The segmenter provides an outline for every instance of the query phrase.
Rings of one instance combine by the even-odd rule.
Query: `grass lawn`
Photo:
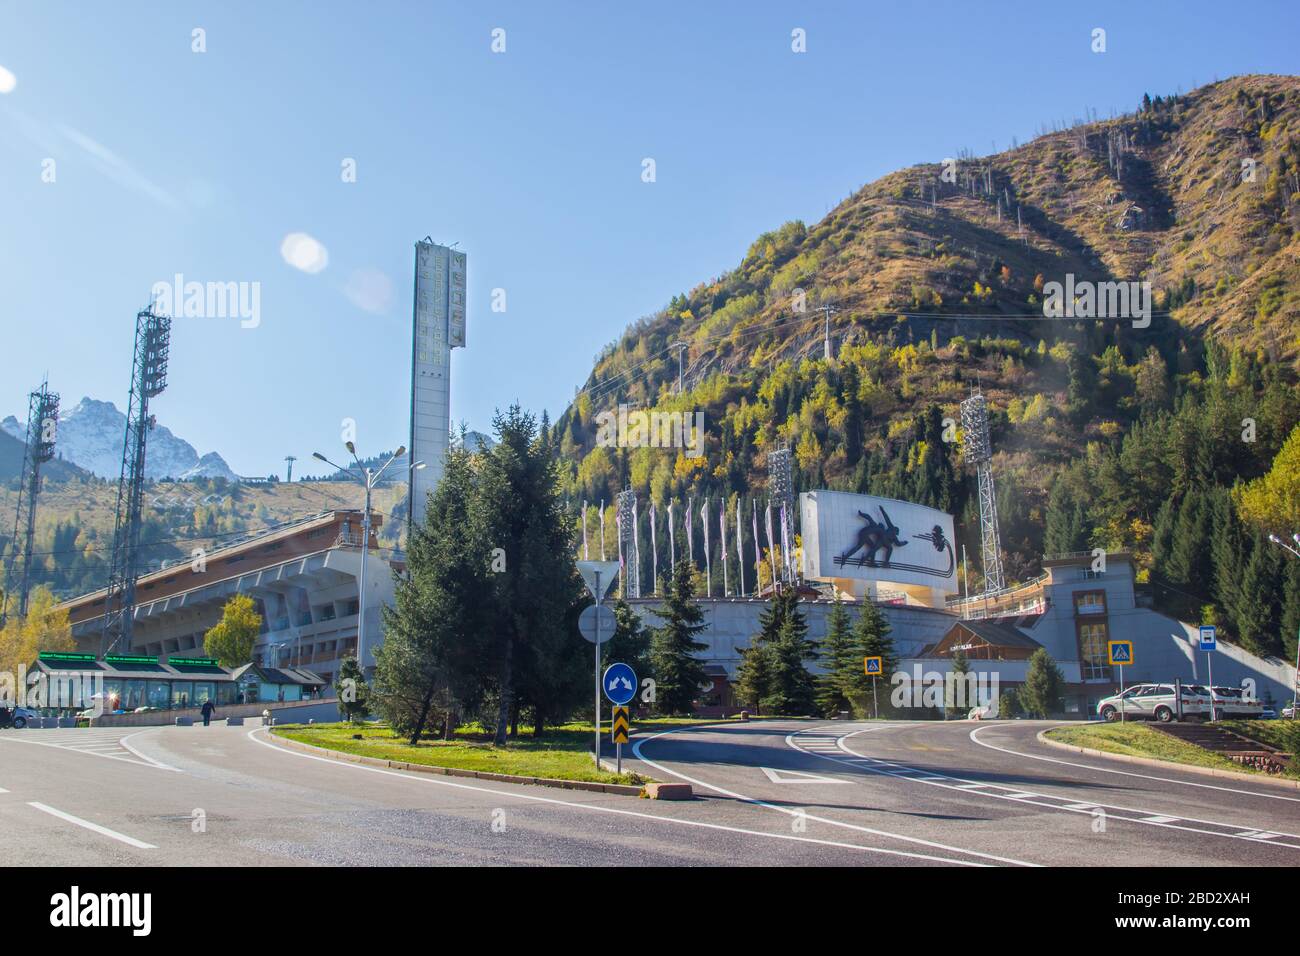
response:
[[[637,785],[649,779],[634,773],[617,774],[595,768],[590,753],[594,729],[591,724],[568,724],[548,729],[544,738],[533,739],[530,728],[520,727],[520,736],[501,747],[493,746],[491,735],[476,723],[459,727],[450,741],[423,739],[413,747],[406,738],[397,736],[382,723],[336,724],[286,725],[274,727],[272,733],[303,743],[352,754],[411,763],[475,771],[590,782]],[[636,722],[634,738],[658,731],[715,722],[685,718],[666,718]],[[608,720],[603,733],[608,740]],[[352,739],[358,733],[363,739]]]
[[[1047,731],[1046,736],[1054,741],[1111,753],[1159,759],[1175,763],[1225,770],[1253,772],[1222,756],[1164,734],[1143,723],[1128,722],[1109,724],[1090,723],[1076,726],[1056,728]]]

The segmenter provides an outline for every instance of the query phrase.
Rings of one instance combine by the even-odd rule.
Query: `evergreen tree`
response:
[[[628,664],[640,678],[648,676],[651,670],[650,655],[651,633],[645,628],[639,615],[624,601],[620,599],[613,604],[616,625],[613,637],[602,647],[603,657],[602,667],[617,662]]]
[[[812,713],[816,709],[817,683],[805,664],[816,656],[816,644],[808,639],[806,618],[798,606],[799,599],[796,589],[785,586],[775,593],[760,616],[760,633],[752,639],[750,647],[743,651],[735,689],[737,700],[771,714],[800,715]]]
[[[1239,640],[1245,648],[1258,655],[1278,655],[1282,649],[1282,636],[1281,605],[1277,597],[1283,593],[1284,573],[1281,550],[1269,544],[1262,535],[1257,535],[1253,543],[1253,550],[1244,570],[1240,586],[1243,597],[1237,619]]]
[[[364,718],[369,711],[369,703],[370,691],[356,657],[346,657],[340,663],[340,668],[334,684],[339,709],[343,711],[346,720],[350,725],[358,717]]]
[[[587,645],[575,631],[584,591],[572,557],[574,528],[559,493],[557,467],[550,445],[540,435],[535,418],[515,404],[493,419],[499,443],[478,457],[475,503],[494,561],[502,561],[504,570],[490,574],[490,590],[484,600],[493,613],[491,654],[496,666],[497,715],[494,742],[504,746],[509,729],[517,724],[521,709],[531,709],[535,737],[543,735],[546,724],[562,720],[582,699]]]
[[[891,628],[883,611],[872,601],[864,600],[861,605],[861,612],[854,626],[854,637],[863,657],[881,657],[881,672],[879,677],[866,679],[872,686],[866,687],[857,708],[861,713],[871,708],[873,714],[888,712],[892,677],[898,671],[899,661],[890,632]]]
[[[945,719],[961,718],[975,704],[967,699],[963,707],[960,703],[961,695],[965,695],[966,677],[971,669],[968,659],[964,651],[959,648],[953,652],[950,668],[952,679],[945,681]]]
[[[853,708],[850,693],[850,677],[862,674],[863,669],[851,629],[851,619],[843,603],[837,598],[827,618],[827,633],[821,647],[821,659],[824,671],[818,681],[817,703],[823,715],[829,717]]]
[[[1031,657],[1024,684],[1017,690],[1016,701],[1028,715],[1045,718],[1061,710],[1061,689],[1064,682],[1063,675],[1045,648],[1038,648]]]
[[[395,605],[383,608],[385,641],[376,651],[374,707],[396,733],[406,736],[414,746],[433,721],[441,722],[444,736],[450,736],[458,714],[474,709],[482,698],[491,650],[487,641],[491,620],[482,596],[491,590],[489,551],[480,509],[473,507],[475,491],[471,461],[463,446],[449,448],[438,487],[429,494],[424,523],[413,527],[407,544],[405,573],[395,572]]]
[[[679,560],[669,582],[664,604],[654,610],[662,623],[651,632],[649,657],[656,694],[656,709],[663,714],[688,714],[708,679],[703,664],[696,655],[708,649],[707,644],[694,638],[707,628],[702,611],[694,599],[693,567],[689,560]]]

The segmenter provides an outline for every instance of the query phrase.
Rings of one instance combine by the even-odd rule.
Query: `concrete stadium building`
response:
[[[361,510],[337,510],[320,513],[208,552],[200,564],[183,562],[143,576],[137,582],[131,646],[111,649],[113,654],[155,657],[162,661],[206,656],[203,635],[220,620],[225,603],[236,593],[250,596],[263,622],[253,653],[253,662],[262,667],[308,668],[329,687],[337,673],[342,658],[356,655],[361,561],[367,561],[366,667],[374,667],[374,651],[381,641],[381,606],[394,603],[393,569],[403,566],[399,554],[377,549],[375,537],[382,516],[372,515],[371,548],[363,555]],[[100,654],[106,591],[100,590],[60,604],[68,612],[78,652]]]

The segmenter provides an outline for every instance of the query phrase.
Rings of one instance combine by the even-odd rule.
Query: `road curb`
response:
[[[1282,779],[1264,775],[1202,767],[1152,758],[1112,753],[1051,740],[1045,736],[1047,731],[1055,728],[1047,728],[1036,735],[1039,742],[1051,747],[1106,759],[1154,767],[1176,769],[1201,775],[1253,782],[1290,789],[1300,789],[1300,780]]]
[[[424,765],[347,753],[304,743],[278,735],[273,735],[276,742],[284,747],[340,761],[357,763],[397,770],[477,779],[498,782],[535,785],[565,789],[640,797],[644,788],[637,786],[610,784],[582,781],[573,781],[550,778],[533,777]]]

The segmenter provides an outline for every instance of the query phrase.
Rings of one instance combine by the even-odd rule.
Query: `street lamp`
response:
[[[1300,701],[1300,633],[1297,633],[1297,651],[1296,672],[1293,676],[1293,694],[1292,719],[1300,718],[1300,714],[1297,714],[1297,705]],[[1290,546],[1276,535],[1270,533],[1268,537],[1269,541],[1281,547],[1294,557],[1300,558],[1300,551]],[[1300,533],[1292,533],[1292,540],[1300,547]]]
[[[362,558],[359,579],[358,633],[357,638],[357,660],[364,682],[365,676],[364,647],[364,633],[366,609],[366,574],[371,524],[371,499],[373,489],[384,472],[395,460],[406,452],[405,446],[399,446],[387,462],[376,471],[363,466],[356,453],[353,441],[347,441],[344,446],[352,456],[357,467],[362,473],[362,482],[366,490],[363,527]],[[319,452],[313,452],[314,457],[344,472],[351,471],[350,467],[340,466]],[[408,478],[411,471],[423,469],[426,462],[418,461],[408,465]]]

